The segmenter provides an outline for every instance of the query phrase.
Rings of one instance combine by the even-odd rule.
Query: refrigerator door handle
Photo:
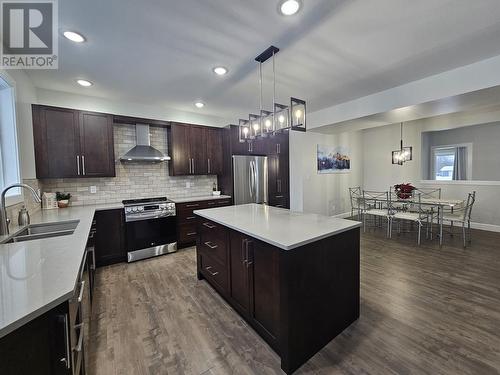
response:
[[[249,188],[250,197],[253,198],[253,185],[252,180],[253,176],[252,165],[252,161],[250,161],[249,166],[249,174],[248,178]]]
[[[256,181],[257,177],[256,173],[257,173],[256,169],[256,165],[255,161],[252,160],[250,165],[251,169],[251,176],[252,192],[252,196],[255,200],[257,199],[256,192]]]

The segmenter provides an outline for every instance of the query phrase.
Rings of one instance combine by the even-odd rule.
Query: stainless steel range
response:
[[[126,229],[126,244],[128,255],[128,262],[134,261],[174,252],[177,250],[176,234],[176,213],[175,204],[164,197],[158,198],[149,198],[133,200],[124,200]]]

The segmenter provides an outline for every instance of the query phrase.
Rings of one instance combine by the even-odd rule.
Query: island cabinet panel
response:
[[[295,371],[359,317],[360,285],[359,226],[288,250],[278,247],[197,215],[198,234],[197,243],[198,278],[207,280],[249,324],[281,357],[281,367],[288,375]]]

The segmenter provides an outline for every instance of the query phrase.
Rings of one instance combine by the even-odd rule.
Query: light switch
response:
[[[95,194],[97,191],[97,187],[95,186],[90,186],[90,192],[91,194]]]

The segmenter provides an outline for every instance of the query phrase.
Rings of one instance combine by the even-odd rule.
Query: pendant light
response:
[[[254,59],[259,63],[259,91],[260,106],[258,114],[250,114],[247,120],[239,120],[239,138],[240,142],[252,141],[262,137],[266,137],[273,134],[290,130],[306,131],[306,101],[295,98],[290,98],[290,105],[280,104],[276,102],[276,76],[275,55],[280,51],[276,46],[271,46]],[[263,93],[262,64],[272,57],[273,77],[273,92],[272,111],[263,109]]]
[[[401,136],[400,143],[400,149],[395,151],[392,151],[392,164],[402,165],[406,162],[412,160],[412,147],[410,146],[404,147],[403,144],[403,122],[401,122],[400,125],[400,132]]]

